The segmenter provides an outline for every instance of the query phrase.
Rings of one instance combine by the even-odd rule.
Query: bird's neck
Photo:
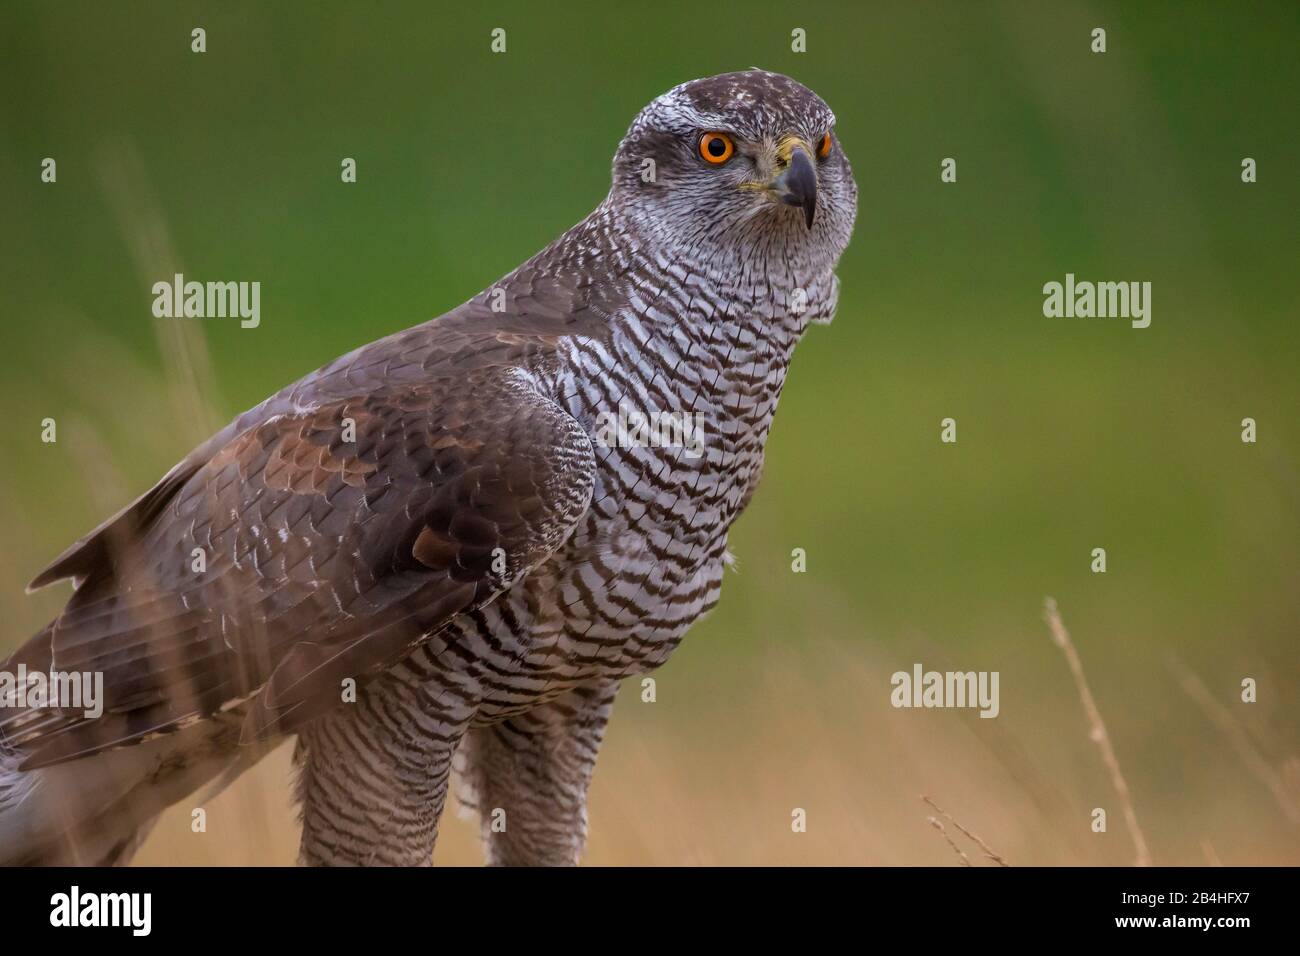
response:
[[[621,307],[609,316],[609,336],[603,341],[574,341],[568,351],[570,362],[561,386],[572,411],[590,424],[627,414],[692,416],[710,442],[710,469],[748,468],[761,455],[794,349],[809,324],[833,310],[834,280],[828,269],[821,275],[810,267],[801,272],[788,256],[749,259],[724,247],[681,256],[670,254],[637,224],[620,219],[617,211],[603,205],[567,237],[575,254],[582,250],[602,261],[620,288]]]

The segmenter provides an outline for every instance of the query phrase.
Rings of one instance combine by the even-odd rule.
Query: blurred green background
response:
[[[611,155],[634,113],[682,80],[756,65],[793,75],[829,102],[861,190],[857,232],[842,262],[839,317],[801,345],[777,415],[763,486],[731,537],[739,562],[718,608],[659,673],[654,706],[629,687],[609,734],[592,795],[592,863],[954,863],[917,797],[922,789],[1015,862],[1128,863],[1133,852],[1066,668],[1040,618],[1045,594],[1058,598],[1118,752],[1156,863],[1300,863],[1300,333],[1298,323],[1300,11],[1298,4],[750,3],[734,4],[5,3],[0,14],[0,383],[6,453],[0,475],[0,651],[11,649],[59,610],[66,585],[24,598],[21,586],[63,547],[137,494],[227,418],[344,351],[447,310],[488,285],[586,214],[607,192]],[[142,861],[290,863],[295,843],[281,758],[232,800],[227,834],[190,835],[187,813],[160,827]],[[890,710],[888,675],[913,664],[1001,672],[1002,716]],[[150,285],[175,271],[192,278],[262,282],[262,323],[152,319]],[[1041,286],[1070,272],[1082,279],[1151,281],[1153,322],[1043,318]],[[447,823],[439,860],[473,862],[471,828]],[[1090,833],[1088,810],[1111,808],[1110,833]],[[808,809],[809,833],[790,833],[791,807]],[[1258,704],[1237,699],[1244,676],[1259,680]],[[957,419],[959,443],[940,444],[939,421]],[[1089,572],[1091,548],[1107,548],[1108,573]],[[1180,667],[1196,673],[1209,699],[1187,692]],[[357,159],[358,183],[340,183],[341,158]],[[957,183],[939,182],[941,158],[957,159]],[[40,182],[42,158],[57,159],[58,184]],[[40,443],[43,418],[59,421],[58,443]],[[1258,161],[1258,183],[1241,183],[1242,157]],[[1258,444],[1240,442],[1245,416],[1258,420]],[[507,53],[489,52],[492,28],[507,30]],[[808,573],[790,573],[794,547],[807,549]],[[1092,28],[1107,29],[1107,53],[1090,52]],[[207,53],[190,52],[192,28],[207,30]],[[807,30],[807,53],[791,52],[792,28]]]

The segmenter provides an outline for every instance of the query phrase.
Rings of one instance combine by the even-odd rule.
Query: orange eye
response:
[[[824,135],[817,149],[817,154],[819,158],[825,158],[830,152],[832,145],[831,135],[828,130]]]
[[[725,134],[717,132],[709,132],[702,135],[699,145],[699,150],[701,157],[711,164],[720,165],[726,162],[734,154],[734,145],[730,137]]]

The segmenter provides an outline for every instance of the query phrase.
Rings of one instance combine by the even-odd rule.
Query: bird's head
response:
[[[835,116],[823,100],[808,88],[784,75],[755,69],[686,82],[657,98],[639,113],[619,147],[613,163],[613,194],[643,228],[672,241],[673,248],[703,252],[737,251],[743,260],[765,255],[829,269],[846,246],[856,217],[857,188],[835,130]]]

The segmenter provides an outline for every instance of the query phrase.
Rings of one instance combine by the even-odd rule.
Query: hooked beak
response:
[[[778,197],[786,204],[803,208],[807,228],[811,229],[816,209],[817,195],[817,181],[816,168],[811,156],[811,150],[801,139],[790,144],[786,168],[773,182]]]

